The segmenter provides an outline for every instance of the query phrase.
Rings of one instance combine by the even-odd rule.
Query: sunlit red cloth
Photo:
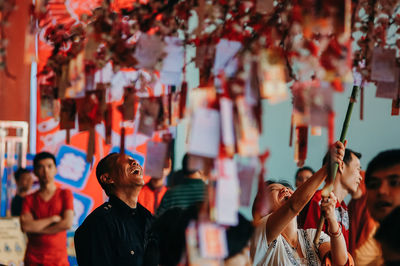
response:
[[[167,190],[167,186],[163,186],[160,188],[153,188],[150,183],[149,181],[141,190],[138,198],[138,202],[142,205],[154,215],[155,212],[160,204],[162,199],[164,195]]]
[[[349,203],[348,208],[350,220],[349,250],[352,255],[355,256],[355,250],[359,247],[363,245],[370,235],[371,231],[375,229],[376,223],[370,215],[366,205],[367,197],[365,184],[364,180],[364,172],[362,172],[363,179],[360,185],[362,192],[361,198],[357,199],[352,199]]]

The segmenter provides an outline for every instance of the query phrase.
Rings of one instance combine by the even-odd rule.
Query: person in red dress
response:
[[[40,265],[65,266],[69,265],[66,245],[67,241],[66,231],[72,226],[73,218],[73,196],[70,190],[58,188],[55,183],[55,176],[57,172],[56,164],[56,160],[53,154],[46,152],[41,152],[34,157],[34,174],[38,177],[40,185],[39,190],[25,197],[20,218],[22,230],[27,233],[28,239],[27,247],[24,260],[25,265],[30,266]]]

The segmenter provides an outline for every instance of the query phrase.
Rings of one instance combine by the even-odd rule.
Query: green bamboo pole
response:
[[[350,124],[350,120],[353,109],[354,104],[356,101],[357,95],[359,90],[359,86],[355,85],[354,85],[352,89],[352,91],[344,122],[343,123],[342,129],[340,137],[340,142],[344,143],[349,125]],[[337,172],[338,168],[338,164],[334,163],[330,169],[331,169],[330,174],[330,182],[325,184],[324,188],[322,190],[322,196],[324,197],[328,197],[330,193],[333,189],[333,185]],[[321,232],[325,221],[325,218],[323,214],[321,214],[316,234],[314,240],[314,244],[317,245],[319,241],[320,235]]]

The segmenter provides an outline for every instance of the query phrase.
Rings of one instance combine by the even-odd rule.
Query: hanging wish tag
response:
[[[219,171],[219,178],[217,179],[216,200],[216,222],[223,225],[235,226],[238,222],[238,213],[240,201],[239,196],[239,183],[238,179],[237,174],[236,164],[233,159],[224,159],[218,159],[217,167]]]
[[[217,158],[219,151],[220,129],[220,118],[219,113],[217,110],[206,108],[197,108],[194,112],[191,124],[191,128],[190,132],[188,152],[191,154],[202,156],[209,158]]]
[[[399,81],[400,72],[400,68],[397,67],[395,73],[395,80],[392,82],[378,81],[377,84],[376,97],[382,98],[395,99],[398,97]]]
[[[227,251],[227,247],[226,232],[224,228],[216,224],[208,222],[203,222],[199,224],[199,237],[201,256],[205,258],[214,259],[222,259],[226,257],[228,253]]]
[[[152,142],[151,140],[147,142],[146,160],[145,169],[145,174],[146,176],[150,176],[154,178],[162,178],[163,176],[163,171],[165,164],[167,153],[167,149],[168,145],[166,143],[153,141]]]
[[[375,47],[373,51],[372,59],[371,74],[371,79],[376,81],[391,82],[395,82],[396,72],[397,68],[396,67],[396,49],[386,49],[379,47]]]

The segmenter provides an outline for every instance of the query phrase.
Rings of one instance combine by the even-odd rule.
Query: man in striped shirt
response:
[[[178,207],[183,209],[188,207],[194,204],[203,202],[205,195],[205,191],[206,187],[203,178],[203,173],[199,170],[193,170],[188,168],[189,155],[187,154],[183,157],[182,168],[184,177],[180,180],[178,184],[167,191],[164,196],[156,213],[158,217],[167,210],[171,208]]]

